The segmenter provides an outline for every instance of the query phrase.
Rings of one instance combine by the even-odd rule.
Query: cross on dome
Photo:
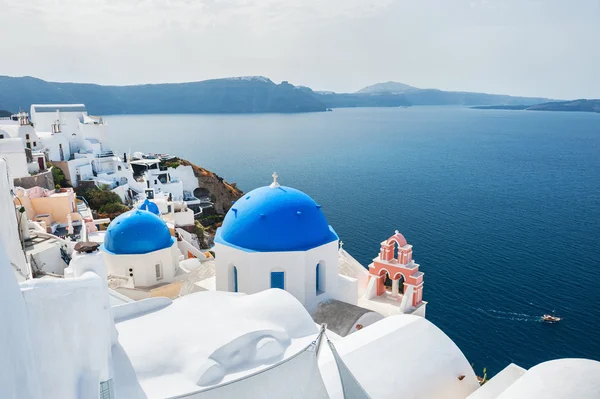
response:
[[[270,188],[279,188],[280,186],[280,185],[277,180],[278,176],[279,177],[277,173],[275,171],[272,175],[273,179],[273,181],[270,186]]]
[[[400,233],[399,232],[398,230],[395,230],[395,233],[396,235]]]
[[[343,245],[344,245],[343,241],[340,240],[339,244],[339,248],[340,250],[343,249]]]

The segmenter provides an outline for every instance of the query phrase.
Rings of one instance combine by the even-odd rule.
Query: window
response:
[[[112,399],[115,397],[114,394],[113,380],[111,379],[107,381],[100,382],[100,392],[99,399]]]
[[[34,140],[33,145],[35,148],[37,145],[37,144]]]
[[[326,281],[326,277],[325,273],[326,269],[324,262],[319,262],[316,266],[315,273],[316,291],[316,295],[324,294],[325,290]]]
[[[271,274],[271,288],[278,288],[284,290],[285,288],[285,272],[283,271],[272,271]]]
[[[319,264],[317,264],[316,267],[316,293],[318,296],[321,292],[321,288],[319,282],[320,284],[319,277]]]
[[[122,168],[120,165],[117,167],[119,172],[120,170],[121,172]]]
[[[30,139],[30,135],[28,134],[26,134],[26,140],[29,140]]]
[[[161,280],[163,278],[162,273],[162,268],[160,263],[159,263],[155,265],[155,269],[156,277],[157,280]]]
[[[2,134],[0,134],[0,139],[3,139],[4,137],[4,135]]]
[[[233,280],[234,292],[238,292],[238,282],[237,269],[234,265],[233,270]]]
[[[26,146],[28,149],[31,149],[31,144],[32,143],[28,142],[27,141]]]

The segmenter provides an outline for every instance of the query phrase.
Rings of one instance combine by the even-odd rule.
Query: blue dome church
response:
[[[104,242],[101,247],[103,251],[109,275],[124,276],[130,279],[134,288],[141,287],[151,287],[155,285],[172,281],[175,275],[179,261],[182,256],[178,248],[176,241],[165,222],[152,211],[140,209],[134,209],[119,216],[110,223],[105,234]]]
[[[223,291],[253,293],[272,288],[280,288],[289,292],[309,309],[326,299],[337,297],[339,281],[338,270],[338,236],[328,223],[320,205],[300,190],[280,185],[277,180],[278,175],[273,173],[273,183],[269,186],[261,187],[251,191],[235,202],[225,217],[222,225],[217,231],[215,237],[216,271],[216,288]]]

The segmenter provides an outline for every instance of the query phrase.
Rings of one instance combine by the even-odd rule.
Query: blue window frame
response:
[[[271,272],[271,288],[279,288],[283,290],[285,289],[285,272],[281,271],[277,271],[279,272]]]
[[[234,292],[238,292],[238,280],[237,269],[234,265],[233,270],[233,276],[234,288]]]

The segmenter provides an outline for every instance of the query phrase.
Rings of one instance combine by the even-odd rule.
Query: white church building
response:
[[[215,290],[252,294],[275,288],[285,290],[295,297],[313,316],[316,322],[328,324],[332,330],[343,336],[357,331],[388,316],[400,314],[412,314],[425,317],[426,302],[422,299],[423,285],[423,273],[419,271],[419,265],[412,260],[412,248],[398,232],[382,244],[382,251],[367,270],[341,248],[338,235],[328,223],[320,205],[306,194],[294,188],[280,185],[274,172],[272,184],[249,192],[233,204],[215,235]]]
[[[282,187],[276,181],[269,186],[259,188],[248,193],[235,203],[226,216],[222,226],[217,232],[215,239],[216,267],[216,290],[235,292],[255,293],[272,288],[284,289],[293,295],[308,309],[327,298],[342,299],[350,284],[339,276],[337,264],[338,254],[338,236],[328,223],[319,205],[307,195],[300,191],[290,187]]]

